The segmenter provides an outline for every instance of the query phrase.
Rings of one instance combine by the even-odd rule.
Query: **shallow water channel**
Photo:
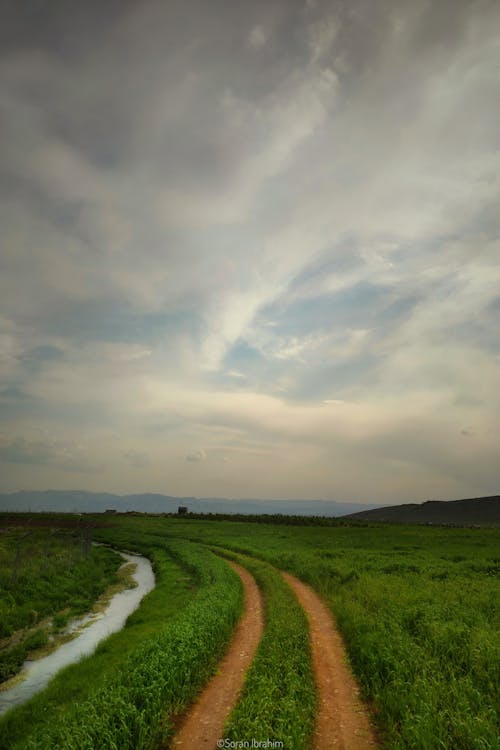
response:
[[[16,683],[9,689],[0,692],[0,715],[13,707],[25,702],[38,692],[42,690],[61,668],[78,661],[81,657],[91,654],[99,642],[113,633],[122,629],[128,616],[138,607],[143,597],[154,588],[155,580],[150,561],[143,556],[119,552],[126,562],[134,563],[136,567],[133,577],[138,587],[121,591],[113,596],[105,610],[97,614],[88,614],[72,622],[67,632],[73,632],[84,626],[79,634],[74,639],[63,644],[54,651],[41,659],[25,662],[19,676],[23,680]]]

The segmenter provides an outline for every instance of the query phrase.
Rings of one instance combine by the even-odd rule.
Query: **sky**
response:
[[[500,4],[495,0],[304,0],[212,0],[114,0],[81,3],[5,0],[0,33],[0,491],[50,488],[234,498],[304,498],[389,504],[500,493],[500,244],[499,240]]]

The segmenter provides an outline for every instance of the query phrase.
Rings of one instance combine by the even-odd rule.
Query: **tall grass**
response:
[[[79,535],[68,531],[55,533],[44,529],[35,529],[28,533],[15,529],[9,529],[0,535],[0,638],[6,638],[18,629],[30,627],[46,616],[68,606],[75,614],[84,611],[100,594],[113,579],[115,572],[122,561],[112,550],[92,547],[87,555],[83,549]]]

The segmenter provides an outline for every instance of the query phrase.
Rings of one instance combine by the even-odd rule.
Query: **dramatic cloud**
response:
[[[0,415],[0,488],[68,487],[68,471],[81,488],[118,491],[156,491],[181,495],[299,497],[391,502],[497,493],[500,485],[500,265],[498,83],[500,6],[493,0],[306,2],[278,0],[271,2],[113,2],[102,4],[6,4],[0,32],[0,111],[3,145],[0,156]]]

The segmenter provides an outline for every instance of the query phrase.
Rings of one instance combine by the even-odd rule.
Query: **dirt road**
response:
[[[214,750],[218,739],[223,737],[224,725],[229,714],[236,703],[242,688],[246,672],[250,665],[263,632],[263,606],[260,592],[255,581],[248,571],[233,562],[228,562],[242,579],[245,592],[245,608],[230,645],[229,650],[220,665],[217,673],[207,685],[198,700],[188,712],[172,742],[172,747],[176,750]]]
[[[292,575],[282,572],[283,577],[295,592],[308,618],[312,649],[313,665],[319,701],[313,745],[314,750],[375,750],[378,744],[366,708],[359,697],[359,689],[347,663],[345,648],[330,611],[314,591]],[[208,684],[195,704],[189,710],[172,742],[174,750],[215,750],[217,741],[224,736],[224,725],[241,692],[246,672],[249,668],[263,632],[263,607],[261,595],[255,581],[248,571],[234,563],[228,562],[241,577],[245,591],[245,610],[233,637],[229,650],[220,665],[217,673]]]
[[[374,750],[377,746],[375,735],[371,726],[367,711],[359,697],[359,689],[347,664],[345,647],[335,626],[331,612],[312,589],[290,574],[283,573],[284,578],[294,590],[309,620],[313,662],[319,702],[313,746],[315,750]]]

